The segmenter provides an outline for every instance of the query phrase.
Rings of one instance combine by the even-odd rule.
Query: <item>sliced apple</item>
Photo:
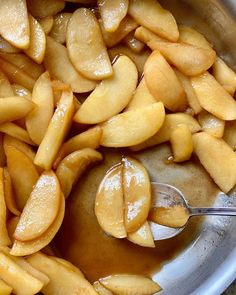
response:
[[[191,156],[193,151],[193,147],[192,136],[191,131],[187,125],[183,124],[179,124],[171,131],[170,138],[170,142],[173,154],[173,161],[176,162],[183,162],[189,160]]]
[[[13,46],[3,38],[0,35],[0,52],[7,53],[16,53],[20,52],[20,49]]]
[[[10,83],[8,79],[4,73],[0,69],[0,98],[10,97],[14,96],[14,93]]]
[[[62,12],[64,13],[57,14],[54,18],[53,25],[52,29],[50,33],[50,37],[51,37],[57,42],[63,44],[66,42],[66,32],[68,23],[72,15],[72,13]]]
[[[19,221],[19,216],[13,216],[15,217],[11,217],[7,222],[7,228],[9,237],[11,240],[13,244],[14,240],[14,239],[13,235],[15,231],[17,225]]]
[[[22,86],[18,84],[12,84],[11,86],[14,92],[14,93],[15,96],[19,96],[27,98],[29,100],[31,100],[31,92],[29,90]]]
[[[6,283],[2,280],[0,278],[0,294],[3,295],[8,295],[12,294],[13,289]]]
[[[6,158],[4,149],[3,144],[3,135],[4,134],[0,133],[0,167],[4,167],[6,163]]]
[[[25,49],[24,52],[33,60],[39,64],[42,63],[44,57],[46,45],[46,39],[45,34],[41,26],[37,20],[35,18],[30,15],[29,15],[30,35],[30,44],[29,48]]]
[[[37,171],[31,159],[26,156],[23,152],[12,146],[7,146],[5,149],[7,160],[7,165],[9,173],[11,177],[15,193],[16,201],[18,209],[22,211],[29,197],[34,185],[37,181],[39,176]]]
[[[166,10],[155,0],[141,1],[143,0],[130,0],[129,8],[128,12],[137,22],[139,24],[149,29],[155,33],[171,41],[177,41],[179,36],[178,26],[177,25],[175,19],[171,13],[167,10]]]
[[[55,220],[51,226],[50,226],[46,232],[37,239],[31,241],[23,242],[16,240],[14,241],[10,254],[14,256],[24,256],[32,254],[37,252],[42,249],[46,246],[52,241],[59,229],[62,223],[64,217],[65,209],[65,199],[63,194],[61,192],[61,198],[59,212]]]
[[[21,295],[32,295],[37,293],[42,289],[43,285],[43,283],[34,277],[24,270],[6,254],[2,252],[0,252],[0,277],[9,285],[13,288],[13,293]]]
[[[77,273],[72,271],[65,266],[49,256],[41,253],[37,253],[27,258],[27,259],[35,268],[44,273],[49,277],[50,281],[48,285],[42,289],[43,294],[47,295],[54,294],[76,294],[81,295],[85,294],[90,295],[97,295],[96,291],[95,291],[90,283],[83,277]]]
[[[136,231],[128,234],[127,239],[133,243],[134,243],[140,246],[145,247],[155,248],[155,245],[150,227],[148,222],[147,221]]]
[[[48,170],[51,168],[54,161],[62,143],[67,134],[68,131],[71,125],[73,114],[74,116],[74,106],[73,93],[69,91],[63,91],[61,98],[52,118],[42,141],[39,147],[34,160],[34,163],[40,167],[46,169],[44,170]]]
[[[37,18],[42,18],[52,16],[64,9],[65,5],[65,1],[61,0],[27,0],[27,2],[28,8],[32,15]]]
[[[26,120],[26,127],[29,134],[34,143],[40,145],[54,112],[54,100],[53,93],[51,85],[51,81],[48,72],[46,72],[40,76],[36,82],[33,89],[32,96],[32,101],[35,103],[36,107],[27,115]]]
[[[9,238],[7,230],[6,221],[7,215],[6,217],[7,211],[5,210],[7,210],[5,201],[4,190],[4,179],[3,168],[0,168],[0,246],[6,246],[11,244],[10,238]]]
[[[138,26],[138,25],[130,16],[126,16],[121,22],[118,28],[115,32],[108,32],[104,27],[102,20],[100,20],[100,25],[104,41],[107,46],[108,47],[112,47],[119,43],[120,41]]]
[[[72,263],[67,260],[57,257],[53,256],[50,257],[50,258],[61,264],[65,267],[69,269],[70,271],[74,272],[79,275],[79,276],[84,277],[84,275],[80,269],[72,264]]]
[[[158,51],[154,51],[149,57],[145,65],[144,72],[144,77],[148,88],[150,92],[155,98],[155,99],[164,103],[165,107],[172,111],[181,111],[185,110],[187,106],[187,102],[184,90],[180,82],[176,76],[173,70],[163,56]]]
[[[235,172],[236,166],[236,155],[232,149],[228,145],[225,141],[212,136],[205,132],[201,132],[193,135],[194,152],[195,152],[203,166],[213,179],[222,191],[226,193],[233,188],[236,183],[236,176]]]
[[[28,144],[33,145],[35,145],[34,144],[30,138],[26,130],[20,127],[16,124],[11,122],[7,123],[5,123],[0,125],[0,132],[7,134],[20,140]]]
[[[225,125],[225,121],[224,121],[205,111],[202,111],[202,112],[198,114],[198,121],[200,124],[202,128],[202,130],[212,135],[213,136],[220,138],[223,136],[224,132]]]
[[[100,295],[113,295],[113,293],[109,290],[103,286],[101,285],[99,281],[95,281],[93,284],[93,286],[96,292]]]
[[[177,113],[175,114],[169,114],[165,116],[165,120],[162,127],[161,128],[156,134],[144,142],[138,145],[131,147],[131,150],[136,151],[137,151],[163,143],[169,141],[171,132],[176,126],[180,124],[184,124],[188,126],[191,131],[192,134],[201,130],[201,126],[199,124],[196,119],[189,115],[184,113]]]
[[[127,105],[131,99],[136,87],[138,78],[138,73],[135,65],[130,58],[124,56],[120,56],[116,61],[113,67],[113,76],[101,82],[95,89],[88,97],[84,102],[76,113],[74,117],[74,121],[85,124],[94,124],[102,122],[121,112]]]
[[[97,83],[84,77],[76,70],[69,59],[68,54],[66,48],[62,45],[53,40],[51,37],[47,37],[47,43],[45,56],[44,60],[44,64],[46,68],[49,72],[52,78],[60,80],[67,84],[71,86],[73,92],[80,93],[87,92],[93,90]],[[61,70],[63,67],[63,71]]]
[[[231,121],[233,122],[226,122],[224,132],[223,138],[229,145],[230,146],[235,150],[236,150],[236,121]]]
[[[61,148],[58,153],[57,157],[53,165],[53,168],[56,169],[61,160],[65,157],[73,152],[86,148],[96,149],[99,147],[102,134],[102,130],[100,126],[96,126],[94,127],[89,129],[71,138],[61,146]]]
[[[100,80],[108,77],[112,75],[112,69],[108,54],[104,43],[99,25],[97,20],[93,13],[88,9],[84,8],[80,8],[75,11],[72,16],[68,24],[67,29],[66,41],[68,50],[69,56],[72,62],[76,69],[80,72],[86,77],[90,79]]]
[[[13,121],[26,116],[33,109],[35,105],[33,102],[23,97],[13,96],[15,97],[1,98],[0,99],[0,124],[7,122]]]
[[[198,77],[192,77],[191,80],[192,85],[197,96],[200,104],[204,109],[218,118],[222,120],[236,120],[236,102],[226,91],[215,79],[210,73],[206,72]]]
[[[40,237],[51,225],[55,220],[57,216],[59,210],[60,204],[60,185],[58,180],[56,176],[53,171],[47,171],[40,176],[31,193],[24,208],[14,234],[15,239],[23,242],[32,240]]]
[[[97,218],[99,224],[104,231],[108,234],[114,237],[119,238],[124,238],[127,236],[126,231],[124,224],[124,204],[123,195],[122,172],[123,167],[120,163],[110,169],[106,174],[100,184],[96,195],[95,204],[95,214]]]
[[[14,46],[21,49],[27,49],[30,43],[30,39],[29,37],[30,31],[27,10],[26,1],[18,0],[12,0],[10,1],[6,0],[2,0],[0,8],[0,35],[10,43]]]
[[[101,124],[102,132],[101,145],[109,147],[126,147],[141,143],[155,134],[161,127],[164,121],[165,115],[164,105],[160,102],[158,102],[139,109],[128,111],[113,117],[107,121]]]
[[[124,39],[124,43],[132,50],[137,53],[139,53],[144,49],[145,45],[144,43],[139,40],[135,38],[134,34],[134,30],[133,32],[130,32]]]
[[[158,101],[151,95],[151,94],[146,85],[146,83],[144,78],[143,77],[135,91],[133,96],[131,100],[125,110],[126,111],[134,110],[135,109],[141,108],[154,103]]]
[[[56,172],[56,174],[59,180],[61,187],[62,191],[66,199],[69,195],[71,191],[73,186],[77,181],[78,179],[87,168],[89,166],[96,163],[97,162],[102,160],[102,155],[98,152],[94,150],[89,148],[86,148],[81,150],[73,152],[63,159],[58,166]]]
[[[54,21],[54,20],[52,16],[47,16],[49,17],[43,17],[45,18],[38,19],[38,21],[45,33],[47,36],[51,31],[53,27]]]
[[[120,274],[116,274],[118,275],[113,275],[100,279],[99,280],[100,283],[115,294],[124,295],[134,295],[138,294],[147,295],[153,294],[161,290],[161,287],[156,283],[150,279],[146,277],[138,275]]]

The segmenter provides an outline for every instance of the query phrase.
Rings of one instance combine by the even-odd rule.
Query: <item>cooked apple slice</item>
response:
[[[15,231],[17,225],[19,221],[19,216],[13,216],[15,217],[11,217],[7,222],[7,228],[9,237],[11,240],[13,244],[14,240],[14,239],[13,235]]]
[[[93,284],[93,286],[96,292],[100,295],[113,295],[113,293],[109,290],[103,286],[101,285],[99,281],[95,281]]]
[[[146,85],[145,79],[143,77],[139,84],[135,91],[135,92],[130,102],[126,108],[125,111],[128,111],[144,107],[145,106],[158,102],[157,101],[151,94]]]
[[[41,26],[37,20],[35,18],[30,15],[29,15],[30,35],[30,44],[29,48],[25,49],[24,52],[33,60],[39,64],[42,63],[44,57],[46,45],[46,39],[45,34]]]
[[[77,273],[72,271],[51,257],[41,253],[37,253],[27,258],[27,259],[35,268],[44,273],[48,276],[50,280],[49,284],[42,289],[43,294],[72,294],[85,295],[83,294],[90,295],[97,295],[96,291],[95,291],[90,283],[83,277]]]
[[[126,147],[134,145],[142,142],[154,135],[161,127],[164,121],[165,115],[164,105],[160,102],[158,102],[139,109],[128,111],[113,117],[100,125],[102,128],[102,132],[101,145],[109,147]]]
[[[39,147],[34,160],[34,163],[40,167],[46,169],[44,170],[48,170],[51,168],[54,161],[62,143],[70,127],[74,113],[74,106],[73,93],[70,91],[63,91],[61,98],[52,118],[47,129],[43,139]]]
[[[0,57],[0,68],[5,74],[8,78],[11,83],[14,83],[19,84],[32,91],[35,81],[36,80],[29,75],[23,70],[20,69],[20,68],[9,62]]]
[[[61,160],[65,157],[73,152],[86,148],[96,149],[99,147],[102,134],[102,130],[100,126],[96,126],[94,127],[89,129],[71,138],[61,146],[61,148],[58,153],[57,157],[53,165],[53,168],[56,169]]]
[[[43,17],[45,18],[38,19],[38,21],[45,33],[47,36],[51,31],[53,27],[54,21],[54,20],[52,16],[47,16],[49,17]]]
[[[14,46],[21,49],[27,49],[30,43],[30,39],[29,37],[30,31],[27,12],[26,1],[16,0],[12,0],[10,1],[6,0],[2,0],[0,8],[0,35],[10,43]]]
[[[146,277],[138,275],[120,274],[116,274],[118,275],[112,275],[98,280],[105,287],[110,290],[115,294],[124,295],[128,295],[126,294],[133,295],[139,294],[146,295],[150,295],[155,293],[161,290],[161,287],[156,283],[150,279]]]
[[[145,45],[144,43],[139,40],[135,38],[134,34],[134,30],[133,32],[131,32],[124,38],[124,42],[127,46],[128,47],[132,50],[137,53],[139,53],[144,49]]]
[[[32,254],[37,252],[42,249],[46,246],[52,241],[59,229],[62,223],[64,217],[65,209],[65,199],[63,194],[61,192],[61,198],[59,212],[55,220],[52,225],[48,228],[48,230],[37,239],[31,241],[23,242],[16,240],[14,241],[10,254],[14,256],[24,256]]]
[[[14,92],[8,79],[4,73],[0,69],[0,98],[10,97],[14,96]]]
[[[66,199],[69,195],[71,191],[73,186],[77,181],[78,179],[87,168],[89,166],[97,162],[102,160],[102,155],[98,152],[94,150],[89,148],[86,148],[81,150],[73,152],[63,159],[58,166],[56,172],[57,177],[58,177],[61,187],[62,191]]]
[[[57,42],[63,44],[66,42],[66,32],[68,23],[72,15],[72,13],[62,12],[64,13],[57,14],[54,18],[53,25],[52,29],[50,33],[50,37],[51,37]]]
[[[13,288],[13,292],[16,294],[23,295],[32,295],[37,293],[41,290],[43,286],[42,282],[37,279],[24,270],[7,255],[7,254],[0,252],[0,277],[9,285]]]
[[[97,20],[93,13],[88,9],[84,8],[80,8],[75,11],[72,16],[68,24],[67,29],[66,41],[69,55],[72,62],[76,69],[80,72],[86,77],[90,79],[100,80],[108,77],[112,75],[112,69],[108,54],[104,43],[99,25]]]
[[[202,108],[199,102],[195,92],[191,84],[189,77],[186,76],[180,72],[176,69],[174,69],[176,75],[180,81],[183,87],[186,94],[186,99],[187,97],[188,104],[192,109],[194,112],[194,114],[197,114],[201,112],[202,110]]]
[[[24,117],[34,108],[35,104],[31,101],[23,97],[13,96],[15,97],[1,98],[0,99],[0,124],[7,122],[16,120],[20,118]]]
[[[72,263],[67,260],[57,257],[53,256],[50,257],[50,258],[61,264],[65,267],[79,275],[79,276],[84,277],[84,275],[80,269],[72,264]]]
[[[172,111],[181,111],[185,110],[187,106],[187,102],[184,90],[173,70],[162,55],[158,51],[154,51],[149,57],[145,65],[144,72],[144,77],[148,88],[150,92],[158,101],[162,101],[164,103],[165,107]]]
[[[154,248],[155,246],[155,245],[150,227],[148,222],[147,221],[136,231],[128,234],[127,239],[133,243],[143,247],[147,247]]]
[[[53,93],[51,85],[51,81],[48,72],[43,73],[36,82],[33,89],[32,96],[32,100],[36,106],[27,116],[25,121],[27,130],[30,136],[34,143],[38,145],[41,143],[53,114],[54,110],[54,100]]]
[[[23,152],[12,146],[6,146],[5,151],[7,159],[7,165],[9,173],[11,177],[15,193],[16,193],[16,201],[18,209],[22,211],[29,197],[34,185],[37,181],[39,176],[37,171],[31,159],[26,156]]]
[[[42,18],[52,16],[64,9],[65,5],[65,1],[61,0],[27,0],[27,2],[28,8],[32,15],[37,18]]]
[[[73,92],[80,93],[87,92],[93,90],[97,83],[84,77],[78,72],[76,70],[69,59],[68,54],[66,48],[62,45],[53,40],[51,37],[47,37],[47,43],[45,56],[44,60],[44,64],[46,68],[49,72],[52,78],[60,80],[67,84],[71,86]],[[63,67],[63,71],[61,70]]]
[[[4,167],[6,163],[6,158],[4,149],[3,144],[3,135],[4,134],[0,133],[0,167]]]
[[[193,151],[193,147],[192,136],[191,132],[188,126],[184,124],[179,124],[171,131],[170,136],[170,142],[173,154],[173,158],[174,162],[181,162],[189,160]]]
[[[3,295],[8,295],[12,294],[13,289],[11,288],[13,287],[11,287],[2,280],[0,278],[0,294]]]
[[[231,121],[233,122],[226,122],[225,126],[223,139],[235,150],[236,150],[236,121]]]
[[[189,115],[184,113],[177,113],[175,114],[169,114],[165,116],[165,120],[162,127],[161,128],[156,134],[144,142],[138,145],[131,147],[131,150],[136,151],[137,151],[163,143],[167,141],[169,141],[171,132],[176,126],[180,124],[184,124],[188,126],[191,131],[192,134],[201,130],[201,126],[199,124],[196,119]]]
[[[138,73],[135,64],[131,60],[131,59],[125,56],[120,56],[116,61],[113,67],[113,73],[112,77],[108,78],[100,83],[84,102],[76,113],[74,117],[74,121],[85,124],[94,124],[102,122],[121,112],[127,105],[131,99],[136,87],[138,78]]]
[[[171,41],[177,41],[179,36],[179,31],[175,19],[171,13],[163,8],[156,0],[149,0],[145,1],[139,0],[130,0],[128,12],[137,22],[139,24],[149,29],[155,33]]]
[[[202,128],[202,130],[212,135],[213,136],[220,138],[222,137],[224,133],[225,121],[222,120],[207,112],[203,110],[202,112],[198,114],[198,121],[200,124]]]
[[[24,208],[14,234],[15,239],[23,242],[28,241],[39,238],[53,223],[57,216],[59,210],[60,204],[60,185],[58,180],[56,176],[53,171],[47,171],[40,176],[31,193]]]
[[[119,43],[120,41],[138,26],[138,25],[130,16],[126,16],[121,22],[118,28],[115,32],[109,32],[105,30],[102,20],[100,20],[100,25],[104,41],[107,46],[108,47],[112,47]]]
[[[183,227],[187,222],[189,218],[189,213],[185,207],[180,206],[176,205],[177,206],[169,207],[160,207],[152,208],[150,211],[148,218],[150,220],[161,225],[176,228]]]
[[[226,91],[215,79],[210,73],[206,72],[198,77],[192,77],[191,80],[192,85],[197,96],[200,104],[204,109],[218,118],[224,120],[236,120],[236,102]]]
[[[121,22],[127,14],[129,2],[128,0],[108,0],[102,1],[104,0],[98,0],[98,4],[99,10],[103,23],[104,27],[107,32],[116,32]]]
[[[236,176],[235,172],[236,166],[236,155],[232,149],[228,145],[225,141],[212,136],[205,132],[201,132],[193,135],[194,152],[195,152],[203,166],[223,192],[227,193],[231,189],[233,188],[236,183]]]
[[[7,215],[6,206],[4,192],[4,179],[3,168],[0,168],[0,246],[6,246],[11,244],[10,238],[9,238],[7,230],[6,221],[6,213]]]
[[[122,157],[123,171],[123,182],[125,209],[124,219],[125,225],[126,230],[128,233],[137,231],[143,224],[146,221],[151,204],[151,186],[149,177],[147,172],[145,168],[141,163],[134,159],[129,157]]]
[[[110,169],[106,174],[100,184],[96,195],[95,204],[95,214],[97,218],[99,224],[104,231],[108,234],[114,237],[119,238],[124,238],[127,236],[126,231],[124,224],[124,204],[123,195],[122,172],[123,167],[120,163]]]
[[[16,53],[20,52],[20,49],[13,46],[3,38],[0,35],[0,52],[7,53]]]

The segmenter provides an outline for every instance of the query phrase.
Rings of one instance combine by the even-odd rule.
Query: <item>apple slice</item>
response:
[[[4,73],[0,69],[0,98],[10,97],[14,96],[14,92],[8,79]]]
[[[129,47],[132,50],[137,53],[139,53],[144,49],[145,45],[144,43],[139,40],[135,38],[134,34],[134,30],[133,32],[131,32],[124,38],[124,42],[128,48]]]
[[[67,260],[57,257],[53,256],[52,256],[50,258],[61,264],[65,267],[71,271],[76,273],[77,274],[81,277],[84,277],[84,275],[80,269],[72,264],[72,263]]]
[[[138,275],[120,274],[115,274],[117,275],[112,275],[98,280],[105,287],[111,291],[115,294],[124,295],[128,295],[126,294],[133,295],[139,294],[146,295],[150,295],[155,293],[161,290],[161,287],[156,283],[150,279],[146,277]]]
[[[53,171],[48,171],[41,174],[30,195],[24,208],[14,234],[15,239],[23,242],[28,241],[39,238],[51,225],[55,220],[59,210],[60,204],[60,185],[58,179]]]
[[[128,234],[127,239],[133,243],[134,243],[140,246],[145,247],[155,248],[155,245],[150,227],[148,222],[147,221],[136,231]]]
[[[20,52],[20,49],[13,46],[3,38],[0,35],[0,52],[7,53],[16,53]]]
[[[51,85],[51,81],[48,72],[46,72],[40,76],[36,82],[33,89],[32,96],[32,101],[36,104],[36,108],[28,114],[25,121],[27,130],[32,140],[39,146],[44,136],[53,114],[54,110],[54,100],[53,93]]]
[[[24,256],[32,254],[37,252],[42,249],[50,243],[53,239],[60,228],[61,225],[64,217],[65,209],[65,199],[63,194],[61,192],[61,196],[59,212],[55,220],[51,225],[46,232],[42,234],[39,238],[31,241],[23,242],[16,240],[14,241],[10,254],[14,256]]]
[[[145,79],[143,77],[139,84],[135,91],[135,92],[131,100],[125,110],[126,111],[128,111],[136,109],[141,108],[154,103],[158,101],[151,95],[151,94],[146,85]]]
[[[106,174],[100,184],[96,195],[95,204],[95,214],[97,218],[99,224],[104,231],[108,234],[114,237],[119,238],[124,238],[127,236],[125,227],[124,226],[124,204],[123,195],[122,172],[123,167],[120,163],[110,169]]]
[[[206,72],[198,77],[192,77],[191,80],[192,85],[197,96],[200,104],[204,109],[218,118],[224,120],[236,120],[236,102],[226,91],[215,79],[210,73]]]
[[[98,0],[98,6],[99,10],[103,23],[104,27],[107,32],[113,32],[117,31],[121,22],[124,18],[126,15],[128,10],[129,2],[128,0],[108,0],[102,1],[104,0]]]
[[[60,80],[67,84],[71,86],[73,92],[79,93],[88,92],[94,89],[97,83],[84,77],[78,72],[76,70],[69,59],[68,53],[66,47],[54,41],[51,37],[47,37],[47,43],[45,56],[44,61],[45,68],[48,70],[52,78]],[[63,67],[63,72],[62,70]]]
[[[109,147],[126,147],[141,143],[155,134],[161,127],[164,121],[165,115],[164,105],[160,102],[158,102],[139,109],[128,111],[113,117],[100,125],[103,131],[101,141],[101,145]]]
[[[68,131],[71,125],[73,114],[74,116],[74,106],[73,93],[70,91],[63,91],[61,98],[56,109],[47,129],[43,139],[39,147],[34,160],[34,163],[40,167],[46,169],[44,170],[48,170],[51,168],[54,161],[62,143],[67,134]]]
[[[0,133],[0,167],[4,167],[6,163],[6,158],[3,145],[3,135],[4,134]]]
[[[0,35],[10,43],[14,46],[21,49],[25,49],[29,47],[30,41],[29,35],[30,31],[28,19],[26,1],[24,0],[12,0],[10,1],[6,0],[2,0],[0,8]]]
[[[185,110],[187,106],[187,102],[184,90],[180,82],[175,74],[173,70],[163,56],[158,51],[154,51],[149,57],[145,65],[144,72],[144,77],[148,88],[150,92],[155,98],[157,101],[161,101],[164,103],[165,107],[174,112],[177,111],[181,111]]]
[[[194,152],[195,152],[203,166],[223,192],[227,193],[233,188],[236,183],[236,173],[235,175],[236,167],[236,155],[232,149],[228,145],[225,141],[212,136],[205,132],[201,132],[193,135]]]
[[[65,157],[73,152],[86,148],[96,149],[99,147],[102,134],[102,130],[100,126],[96,126],[94,127],[89,129],[71,138],[61,146],[61,148],[58,153],[57,157],[53,165],[53,168],[56,169],[61,160]]]
[[[113,295],[113,293],[109,290],[103,286],[101,285],[99,281],[95,281],[93,284],[93,286],[96,292],[100,295]]]
[[[38,21],[46,35],[48,35],[51,31],[53,27],[54,21],[54,20],[52,16],[47,16],[49,17],[43,17],[45,18],[38,19]]]
[[[223,136],[224,132],[225,125],[225,121],[222,120],[207,112],[203,110],[202,112],[198,114],[198,121],[200,124],[202,128],[202,130],[218,138],[220,138]]]
[[[71,191],[73,186],[77,181],[78,179],[90,165],[94,164],[97,162],[102,160],[102,155],[98,152],[94,150],[89,148],[86,148],[81,150],[73,152],[63,159],[58,166],[56,172],[56,174],[59,180],[61,187],[61,189],[66,199],[68,197]]]
[[[0,246],[6,246],[11,244],[10,238],[9,238],[7,230],[6,221],[7,215],[5,199],[4,192],[4,179],[3,168],[0,168]]]
[[[233,122],[226,122],[224,132],[223,138],[229,145],[230,146],[235,150],[236,150],[236,121],[231,121]]]
[[[169,114],[165,116],[165,120],[162,127],[161,128],[156,134],[144,142],[138,145],[131,147],[131,150],[136,151],[137,151],[163,143],[169,141],[171,132],[176,126],[180,124],[184,124],[188,126],[191,131],[192,134],[201,130],[201,126],[199,124],[196,119],[189,115],[184,113],[177,113],[175,114]]]
[[[177,41],[179,36],[178,26],[177,25],[175,19],[171,13],[163,8],[156,0],[144,0],[146,1],[138,0],[130,0],[128,12],[137,22],[139,24],[149,29],[155,33],[171,41]]]
[[[64,9],[65,5],[65,1],[61,0],[27,0],[27,2],[28,8],[32,15],[37,18],[42,18],[52,16]]]
[[[83,277],[77,273],[69,269],[65,266],[49,256],[41,253],[37,253],[27,258],[27,259],[35,268],[44,273],[49,277],[50,281],[48,285],[42,289],[43,294],[72,294],[85,295],[83,294],[90,295],[97,295],[96,291],[95,291],[90,283]]]
[[[121,22],[118,28],[115,32],[109,32],[105,30],[102,20],[100,20],[100,25],[104,41],[107,46],[108,47],[112,47],[119,43],[122,39],[123,39],[132,31],[136,28],[137,28],[138,24],[129,16],[127,15]]]
[[[42,289],[43,285],[44,284],[26,271],[24,270],[6,254],[2,252],[0,252],[0,275],[1,279],[2,279],[13,288],[13,293],[21,295],[32,295],[38,293]]]
[[[116,61],[113,67],[113,76],[101,82],[95,89],[88,97],[84,102],[76,113],[74,117],[74,121],[85,124],[94,124],[102,122],[121,112],[127,105],[131,99],[136,87],[138,78],[138,73],[135,65],[129,57],[125,56],[120,56]]]
[[[108,54],[104,43],[99,25],[97,20],[93,13],[88,9],[84,8],[80,8],[75,11],[72,16],[68,24],[67,28],[67,32],[66,39],[67,47],[70,59],[77,70],[82,73],[86,77],[91,79],[100,80],[106,78],[112,75],[112,69]]]
[[[14,238],[13,235],[15,231],[17,225],[19,221],[19,216],[13,216],[15,217],[11,217],[7,222],[7,228],[9,237],[12,243],[14,242]]]
[[[37,20],[35,18],[30,15],[29,15],[30,35],[30,44],[29,48],[25,49],[24,52],[33,60],[39,64],[42,63],[44,57],[46,45],[46,39],[45,34],[41,26]]]
[[[15,193],[16,193],[16,201],[18,209],[22,211],[29,197],[34,185],[37,181],[39,176],[37,171],[31,159],[26,156],[23,152],[12,146],[6,146],[5,151],[7,159],[7,165],[9,173],[11,177]]]
[[[4,98],[0,98],[0,124],[11,121],[13,121],[26,116],[35,106],[35,104],[31,101],[23,97],[14,96],[12,97]]]
[[[26,143],[31,145],[35,145],[30,138],[26,130],[20,127],[16,124],[11,122],[7,123],[5,123],[0,125],[0,132],[1,132],[5,133],[22,141]]]
[[[50,37],[51,37],[57,42],[63,44],[66,42],[66,32],[68,23],[72,15],[72,13],[64,12],[63,13],[57,14],[54,18],[53,25],[52,29],[50,33]]]
[[[12,294],[13,289],[11,288],[13,287],[11,287],[2,280],[0,278],[0,294],[3,295],[8,295]]]

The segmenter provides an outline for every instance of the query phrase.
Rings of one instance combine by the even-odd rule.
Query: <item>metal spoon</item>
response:
[[[153,200],[152,207],[165,207],[169,208],[175,206],[183,206],[187,211],[189,215],[189,218],[195,216],[207,215],[230,216],[236,216],[236,207],[226,207],[218,208],[208,207],[210,208],[204,207],[200,208],[194,207],[190,207],[187,202],[182,192],[173,186],[166,184],[162,183],[152,182]],[[187,223],[182,227],[178,228],[174,228],[165,226],[152,222],[150,224],[151,230],[155,241],[167,239],[171,238],[179,234],[186,227]]]

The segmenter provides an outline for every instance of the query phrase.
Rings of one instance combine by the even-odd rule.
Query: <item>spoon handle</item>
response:
[[[200,208],[191,207],[190,210],[190,215],[193,216],[208,215],[212,215],[229,216],[236,216],[236,207],[229,207],[209,208],[206,207]]]

